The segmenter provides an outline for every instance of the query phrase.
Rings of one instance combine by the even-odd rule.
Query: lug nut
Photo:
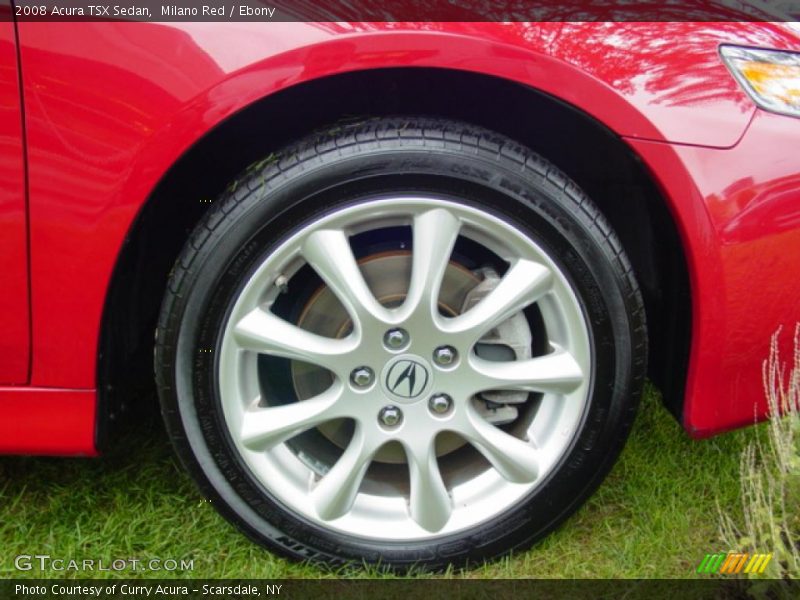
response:
[[[441,366],[449,366],[455,363],[457,358],[457,351],[452,346],[440,346],[434,350],[433,357],[435,363]]]
[[[432,396],[429,401],[429,407],[432,412],[438,415],[442,415],[448,412],[452,407],[452,398],[446,394],[440,393]]]
[[[394,328],[387,331],[384,336],[384,342],[387,347],[394,349],[399,349],[404,347],[408,343],[409,337],[408,333],[404,329],[398,328]]]
[[[371,368],[364,366],[353,369],[350,377],[352,384],[358,387],[364,388],[372,384],[374,377],[374,373]]]
[[[401,422],[403,417],[400,409],[394,406],[387,406],[382,408],[378,416],[379,420],[384,426],[393,427],[397,425]]]

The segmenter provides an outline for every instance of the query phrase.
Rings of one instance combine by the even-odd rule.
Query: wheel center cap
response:
[[[418,356],[410,354],[395,357],[386,364],[381,375],[381,383],[383,390],[387,397],[402,403],[411,403],[417,401],[429,391],[433,383],[432,370],[428,362]]]

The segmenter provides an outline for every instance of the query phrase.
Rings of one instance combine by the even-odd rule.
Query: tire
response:
[[[155,366],[163,416],[180,460],[216,509],[250,538],[283,556],[330,565],[379,564],[391,569],[465,567],[529,547],[570,516],[600,484],[621,451],[635,415],[646,366],[647,343],[643,302],[629,262],[607,221],[579,188],[542,157],[496,133],[458,122],[415,117],[374,119],[316,134],[249,168],[219,199],[192,234],[172,272],[158,323]]]

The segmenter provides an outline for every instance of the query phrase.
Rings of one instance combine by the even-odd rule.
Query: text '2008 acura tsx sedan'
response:
[[[706,437],[766,417],[760,372],[772,332],[797,321],[800,280],[800,36],[791,23],[724,19],[714,22],[323,21],[42,19],[5,0],[0,36],[0,453],[95,456],[118,441],[115,426],[151,389],[157,390],[167,430],[184,465],[212,504],[247,535],[283,555],[331,564],[366,561],[394,567],[464,565],[528,546],[560,524],[596,489],[623,448],[646,377],[661,390],[665,404],[692,437]]]

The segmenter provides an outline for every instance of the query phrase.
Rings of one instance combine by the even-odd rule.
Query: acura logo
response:
[[[404,398],[414,398],[420,395],[425,389],[427,385],[429,376],[428,370],[423,365],[416,361],[411,359],[404,359],[395,363],[391,367],[386,375],[385,384],[387,389],[391,391],[396,396]]]

